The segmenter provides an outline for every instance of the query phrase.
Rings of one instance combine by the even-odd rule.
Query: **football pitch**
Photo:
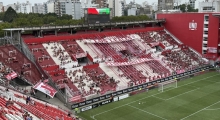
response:
[[[122,100],[98,107],[94,109],[84,112],[82,112],[78,115],[86,120],[219,120],[220,118],[220,73],[214,72],[211,72],[197,76],[184,80],[178,82],[178,88],[173,88],[165,89],[164,92],[159,92],[158,89],[149,90],[148,92],[141,93]]]

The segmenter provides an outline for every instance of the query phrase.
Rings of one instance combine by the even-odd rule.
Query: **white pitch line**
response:
[[[144,99],[151,97],[155,95],[161,94],[162,93],[157,93],[152,95],[151,95],[147,97],[142,98],[138,100],[134,101],[131,102],[117,107],[104,111],[94,115],[93,118],[94,120],[98,120],[94,118],[96,117],[94,116],[97,116],[108,112],[116,109],[120,108],[129,104],[131,104]],[[210,76],[199,80],[188,83],[180,86],[177,87],[180,87],[185,86],[190,84],[204,80],[210,78],[217,76],[219,76],[220,74],[215,74],[217,75]],[[172,90],[172,89],[168,89],[170,90],[166,90],[168,91]],[[176,88],[172,88],[174,89]]]
[[[131,105],[126,105],[136,109],[149,114],[155,116],[164,120],[168,120],[164,118],[149,112],[136,107]]]
[[[210,111],[209,110],[211,111],[214,110],[212,111],[216,110],[220,110],[220,108],[217,108],[213,109],[204,109],[206,110]]]
[[[197,88],[197,89],[195,89],[185,92],[181,94],[179,94],[175,96],[171,97],[167,99],[165,99],[158,97],[154,95],[152,96],[154,97],[162,100],[166,100],[164,101],[172,99],[179,96],[189,93],[198,89],[200,89],[201,88]]]
[[[96,116],[91,116],[92,119],[97,120],[95,117]]]
[[[167,100],[162,98],[161,98],[154,95],[151,97],[153,97],[163,100]]]
[[[216,104],[220,103],[220,101],[217,102],[206,107],[198,111],[187,116],[179,120],[182,120],[187,119],[187,118],[200,112]]]
[[[181,94],[179,94],[175,96],[171,97],[167,99],[164,100],[169,100],[182,95],[189,93],[196,90],[200,89],[201,88],[196,88],[198,89],[195,89],[185,92]]]

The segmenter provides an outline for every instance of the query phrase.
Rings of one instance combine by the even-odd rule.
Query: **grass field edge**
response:
[[[130,102],[126,104],[121,105],[108,110],[95,114],[92,116],[90,116],[92,119],[97,120],[95,117],[100,115],[111,111],[125,106],[130,106],[128,105],[142,100],[146,99],[150,97],[156,97],[154,96],[162,93],[157,93],[152,95],[136,100],[131,102]],[[178,86],[179,87],[181,87],[192,84],[193,83],[208,79],[216,76],[219,76],[220,74],[216,74],[205,78],[199,79],[192,82],[189,82],[189,83]],[[171,90],[173,89],[169,89],[168,91]],[[208,106],[207,108],[211,106],[213,105]],[[193,89],[195,90],[199,89],[197,88],[198,89]],[[174,89],[176,88],[172,88]],[[217,104],[216,102],[215,104]],[[203,108],[202,110],[204,110]]]

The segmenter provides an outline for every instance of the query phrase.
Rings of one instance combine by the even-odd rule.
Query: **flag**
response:
[[[47,84],[43,82],[40,82],[36,84],[33,88],[46,94],[52,98],[54,97],[54,95],[58,92],[56,90]]]

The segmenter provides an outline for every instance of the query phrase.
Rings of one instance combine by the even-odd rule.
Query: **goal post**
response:
[[[158,91],[159,91],[163,92],[165,88],[166,89],[171,87],[176,88],[177,88],[177,80],[168,80],[170,81],[166,81],[164,82],[158,83]]]

